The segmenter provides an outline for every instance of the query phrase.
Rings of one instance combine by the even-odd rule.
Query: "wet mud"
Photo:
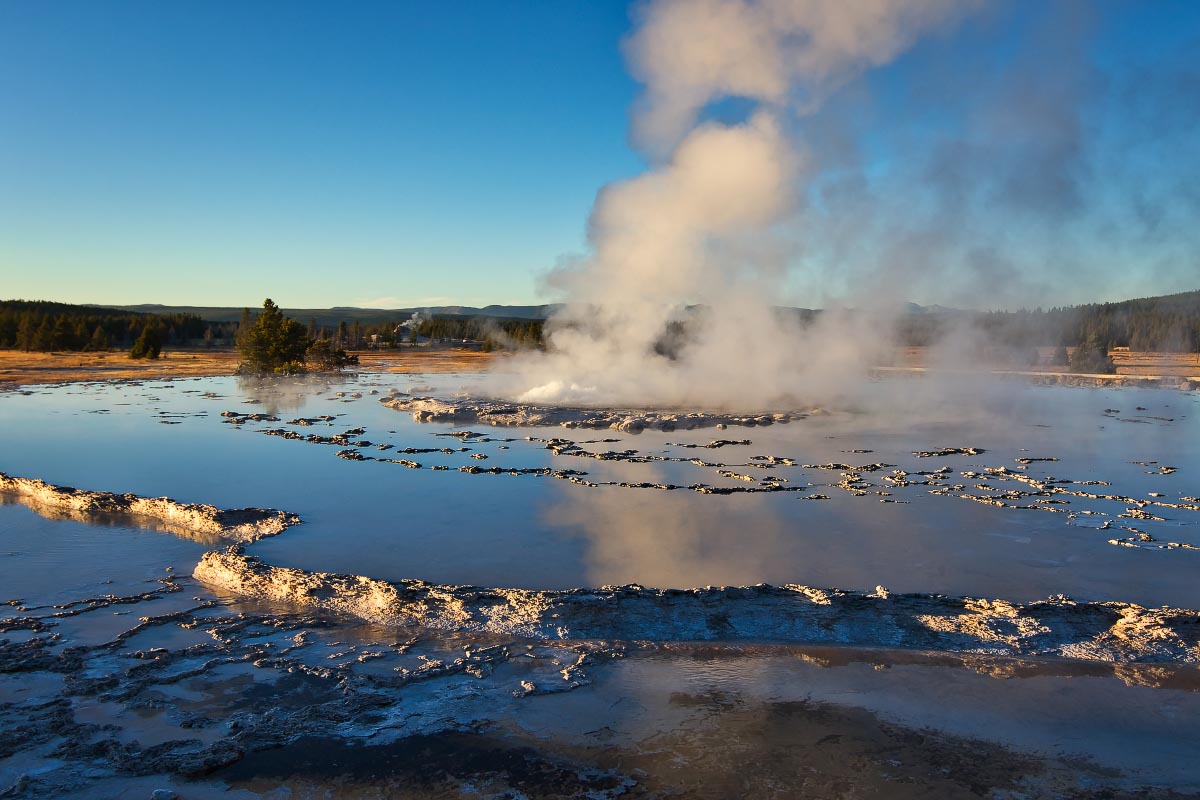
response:
[[[279,749],[254,754],[217,774],[233,787],[262,788],[280,784],[302,797],[358,792],[371,797],[424,798],[534,797],[539,798],[685,798],[721,800],[731,797],[790,798],[798,797],[973,798],[997,792],[1019,793],[1036,781],[1043,786],[1063,782],[1061,773],[1103,776],[1103,771],[1041,760],[1000,746],[890,724],[865,711],[809,701],[756,703],[718,692],[678,693],[668,701],[683,717],[678,729],[634,742],[614,741],[613,731],[597,730],[589,741],[564,745],[502,730],[460,731],[415,736],[389,745],[357,747],[338,739],[308,738]],[[1129,797],[1109,790],[1074,794],[1075,799]],[[731,743],[754,740],[753,750]],[[1170,792],[1137,796],[1167,798]]]

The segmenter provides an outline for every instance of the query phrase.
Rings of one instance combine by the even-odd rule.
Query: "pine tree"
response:
[[[89,340],[88,349],[94,351],[100,351],[107,350],[109,346],[109,339],[102,325],[97,324]]]
[[[152,321],[145,324],[138,338],[134,343],[129,356],[135,359],[156,359],[160,357],[163,341],[163,331],[157,322]]]
[[[21,315],[20,320],[18,325],[16,346],[22,350],[26,351],[30,351],[34,349],[34,341],[37,328],[37,324],[34,313],[27,311]]]
[[[136,341],[133,342],[133,347],[130,351],[130,359],[156,359],[162,352],[162,327],[155,321],[146,323]]]
[[[1070,371],[1077,373],[1102,374],[1114,374],[1116,370],[1114,361],[1108,354],[1108,348],[1104,341],[1093,335],[1087,339],[1084,343],[1076,348],[1070,359]]]
[[[254,323],[239,331],[237,346],[247,368],[257,372],[276,372],[287,373],[303,371],[303,364],[310,342],[304,325],[283,315],[280,309],[269,298],[264,301],[263,310]]]
[[[58,316],[54,323],[50,339],[50,349],[55,350],[68,350],[75,349],[73,345],[74,335],[73,326],[67,316]]]
[[[53,329],[50,317],[47,316],[42,318],[41,322],[33,336],[32,349],[39,351],[49,351],[53,349]]]

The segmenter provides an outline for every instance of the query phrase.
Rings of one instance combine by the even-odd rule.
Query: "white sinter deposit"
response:
[[[250,542],[280,533],[287,528],[302,522],[297,515],[273,509],[247,508],[224,510],[205,504],[182,503],[166,497],[148,498],[128,493],[120,494],[84,490],[66,486],[56,486],[37,479],[12,477],[0,472],[0,492],[9,493],[44,516],[73,518],[87,520],[102,516],[134,516],[156,520],[173,529],[235,542]]]
[[[385,406],[394,410],[411,413],[415,422],[477,423],[502,427],[533,427],[560,426],[570,429],[612,429],[630,433],[637,433],[648,429],[670,431],[735,426],[762,426],[802,419],[815,411],[774,412],[757,414],[692,411],[613,409],[556,406],[483,400],[468,398],[442,398],[405,395],[394,391],[380,400]]]
[[[635,585],[556,591],[437,585],[415,580],[391,583],[366,577],[304,571],[268,565],[236,548],[204,555],[193,576],[211,586],[246,597],[286,602],[318,610],[353,615],[373,623],[514,636],[545,640],[710,641],[748,640],[976,653],[1028,657],[1055,657],[1112,662],[1200,663],[1200,612],[1168,608],[1150,609],[1134,604],[1111,602],[1076,602],[1062,596],[1023,605],[1001,601],[922,594],[892,594],[881,588],[872,593],[816,589],[797,585],[658,590]]]

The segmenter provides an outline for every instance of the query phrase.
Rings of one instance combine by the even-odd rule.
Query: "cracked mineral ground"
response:
[[[359,375],[334,380],[217,378],[33,386],[0,395],[0,764],[0,798],[592,797],[1179,797],[1200,795],[1200,455],[1200,394],[1173,390],[1032,386],[1011,382],[963,393],[929,381],[883,380],[874,402],[841,408],[647,409],[544,408],[482,399],[478,375]]]

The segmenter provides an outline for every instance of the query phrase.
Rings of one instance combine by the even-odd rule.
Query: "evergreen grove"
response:
[[[1087,349],[1125,347],[1135,351],[1166,352],[1200,352],[1200,291],[1110,303],[1006,312],[952,312],[912,315],[899,320],[898,339],[907,346],[923,346],[937,341],[946,330],[950,330],[966,316],[974,325],[985,332],[997,343],[1012,347],[1083,347]]]
[[[1009,312],[952,312],[911,315],[899,320],[898,342],[910,346],[931,344],[965,317],[999,343],[1013,347],[1128,348],[1139,351],[1200,352],[1200,291],[1103,304]],[[96,351],[133,349],[135,356],[154,357],[165,347],[219,343],[243,337],[257,321],[247,310],[240,322],[206,322],[194,314],[170,313],[157,314],[40,301],[0,300],[0,348],[30,351]],[[273,302],[263,311],[270,334],[265,342],[252,337],[252,351],[246,362],[270,366],[270,371],[289,362],[334,365],[339,350],[354,350],[373,345],[394,346],[423,339],[481,341],[484,349],[516,349],[543,346],[543,320],[443,316],[422,319],[414,326],[407,319],[363,325],[359,320],[324,329],[311,320],[305,325],[285,318]],[[311,343],[324,341],[312,354],[308,352]],[[818,313],[805,312],[806,322]]]
[[[131,348],[149,325],[155,327],[160,337],[159,347],[165,344],[175,346],[189,340],[201,340],[210,326],[198,317],[188,314],[149,314],[97,307],[73,305],[41,301],[8,300],[0,302],[0,348],[30,351],[100,351]]]
[[[322,370],[336,369],[357,362],[356,357],[349,356],[343,349],[333,347],[328,340],[311,338],[305,325],[285,316],[271,298],[264,300],[262,312],[252,318],[248,309],[244,311],[235,344],[243,360],[241,371],[288,374],[301,373],[311,369]]]

